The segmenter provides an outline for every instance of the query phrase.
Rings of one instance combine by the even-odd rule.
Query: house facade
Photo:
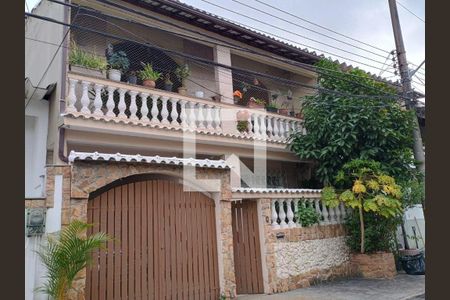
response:
[[[328,208],[320,202],[320,190],[306,187],[315,163],[301,160],[286,148],[291,132],[303,132],[299,98],[315,92],[311,89],[318,77],[311,67],[320,57],[179,2],[166,0],[142,1],[41,1],[26,21],[26,77],[30,83],[26,98],[26,209],[44,208],[46,212],[45,233],[52,233],[76,219],[95,224],[89,233],[103,231],[115,238],[102,250],[93,254],[94,263],[77,277],[71,297],[78,299],[218,299],[221,294],[231,299],[240,294],[270,294],[307,286],[316,282],[353,274],[342,223],[347,212],[344,207]],[[111,80],[104,74],[83,70],[71,64],[71,53],[77,49],[102,58],[123,50],[130,64],[120,81]],[[32,290],[42,282],[41,275],[45,273],[34,253],[41,241],[42,236],[26,236],[26,299],[40,299]],[[130,77],[142,69],[142,63],[150,63],[161,75],[154,88],[143,86],[141,80],[133,81]],[[297,213],[303,209],[312,209],[320,216],[318,224],[303,227]],[[279,107],[279,113],[252,106],[252,98]],[[177,69],[188,64],[190,73],[184,82],[177,77]]]

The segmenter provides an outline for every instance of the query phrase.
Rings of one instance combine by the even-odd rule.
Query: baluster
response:
[[[267,119],[267,127],[268,137],[271,138],[273,137],[273,132],[272,121],[273,117],[272,116],[268,116]]]
[[[341,201],[339,205],[341,212],[341,223],[343,223],[344,222],[347,215],[347,214],[344,203],[342,202]]]
[[[280,138],[282,140],[284,140],[285,136],[285,132],[284,119],[280,118],[279,121]]]
[[[296,220],[295,222],[297,227],[301,227],[301,223],[298,217],[298,209],[299,211],[298,207],[300,199],[295,199],[293,200],[294,204],[294,216]]]
[[[104,86],[100,84],[95,84],[95,98],[93,103],[94,105],[94,110],[93,114],[97,116],[103,116],[103,112],[101,109],[103,104],[102,101],[101,96],[101,92]]]
[[[288,224],[286,222],[286,214],[284,208],[284,202],[285,202],[282,198],[279,202],[279,209],[280,227],[283,229],[288,227]]]
[[[222,132],[221,124],[220,111],[220,107],[216,106],[215,105],[213,112],[213,117],[215,129],[218,133]]]
[[[132,91],[128,91],[129,94],[131,99],[130,100],[130,104],[129,108],[130,114],[130,119],[133,120],[137,121],[139,120],[136,114],[137,112],[136,95],[137,97],[138,92]]]
[[[91,113],[88,107],[90,102],[90,100],[88,94],[88,90],[90,83],[91,82],[86,81],[82,81],[82,95],[80,100],[81,104],[81,108],[80,112],[82,113],[89,114]]]
[[[212,105],[205,105],[206,109],[206,126],[207,130],[212,131],[214,131],[214,128],[212,124],[213,121],[212,117],[212,113],[211,111],[213,107]]]
[[[114,117],[116,116],[114,112],[115,105],[114,98],[114,93],[116,89],[116,88],[112,86],[108,86],[107,91],[108,89],[108,97],[106,105],[107,109],[106,117]]]
[[[191,130],[195,130],[197,128],[196,123],[195,105],[195,103],[189,102],[188,101],[189,108],[189,112],[188,117],[189,115],[189,126]]]
[[[266,138],[267,137],[267,133],[266,130],[267,132],[266,121],[266,115],[264,114],[262,115],[260,115],[261,124],[261,128],[260,128],[262,135],[263,138]]]
[[[288,199],[287,202],[287,212],[288,226],[291,228],[295,227],[295,224],[293,220],[294,216],[294,214],[292,208],[292,199]]]
[[[254,134],[254,127],[252,123],[252,119],[253,113],[250,112],[249,114],[248,123],[248,131],[249,135],[253,136]]]
[[[328,220],[329,215],[327,209],[327,208],[323,202],[322,203],[322,213],[323,217],[324,221],[323,219],[323,224],[326,225],[330,224],[329,219]]]
[[[331,225],[332,224],[336,224],[336,216],[334,208],[330,207],[328,207],[329,217]]]
[[[168,118],[169,114],[167,105],[169,98],[169,97],[164,96],[162,97],[161,98],[162,103],[161,116],[162,118],[161,123],[164,124],[170,124],[170,122],[168,120]]]
[[[291,128],[292,129],[290,129],[292,133],[295,133],[296,131],[296,127],[295,123],[296,125],[296,121],[292,121],[290,122]]]
[[[339,205],[336,207],[335,208],[336,224],[340,224],[341,222],[341,213]]]
[[[127,117],[125,113],[126,108],[125,97],[125,93],[128,91],[125,89],[120,88],[119,91],[119,96],[118,111],[119,109],[118,117],[124,118],[128,118]]]
[[[147,100],[149,96],[149,94],[145,93],[140,93],[140,95],[142,102],[141,109],[140,111],[142,116],[141,117],[141,121],[145,122],[149,122],[150,121],[148,117],[149,107],[148,109],[148,104]]]
[[[257,137],[260,137],[260,130],[259,121],[259,117],[256,113],[251,115],[253,115],[254,124],[253,127],[254,131],[254,135]]]
[[[196,105],[198,106],[197,113],[197,118],[198,124],[197,128],[204,131],[205,127],[204,121],[205,121],[203,109],[203,104],[199,103]]]
[[[172,98],[170,98],[171,106],[172,107],[171,110],[170,116],[172,121],[171,122],[172,125],[174,126],[178,126],[179,124],[177,119],[178,119],[177,105],[178,99]]]
[[[277,200],[272,200],[271,210],[272,212],[271,216],[272,218],[272,224],[271,224],[273,229],[279,229],[280,227],[280,226],[277,221],[278,217],[278,215],[276,211],[276,204]]]
[[[320,200],[318,199],[314,199],[314,204],[316,212],[319,214],[319,224],[322,225],[323,223],[322,216],[323,218],[322,212],[320,208]]]
[[[180,126],[182,126],[184,128],[188,125],[187,120],[186,105],[187,101],[185,100],[180,100]]]
[[[152,94],[151,96],[152,100],[151,117],[152,117],[151,122],[151,123],[155,124],[159,124],[160,122],[158,118],[158,111],[159,113],[158,106],[158,100],[159,96],[158,95],[154,95]]]
[[[67,102],[66,108],[66,112],[75,112],[77,111],[75,105],[77,101],[77,99],[75,91],[75,87],[78,82],[78,80],[73,79],[69,79],[69,90],[68,95],[66,99],[66,104]]]
[[[278,119],[279,118],[274,117],[273,119],[274,123],[273,132],[273,137],[274,139],[278,139],[279,137]]]

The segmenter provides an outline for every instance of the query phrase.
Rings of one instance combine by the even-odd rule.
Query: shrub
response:
[[[297,213],[297,218],[302,227],[308,227],[315,224],[319,223],[320,217],[320,216],[314,208],[310,206],[306,206],[302,203],[299,203],[299,205]]]
[[[129,59],[127,58],[127,54],[123,51],[117,51],[119,52],[115,52],[109,57],[108,62],[110,70],[111,69],[115,69],[123,71],[121,72],[125,72],[128,70],[129,66]]]
[[[107,67],[107,63],[105,58],[88,52],[81,49],[74,43],[72,43],[71,50],[69,56],[69,63],[74,66],[79,66],[91,69],[100,70],[105,70]]]

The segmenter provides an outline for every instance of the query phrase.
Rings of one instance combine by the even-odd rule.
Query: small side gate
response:
[[[264,292],[262,274],[260,242],[258,225],[257,206],[256,201],[232,202],[232,224],[233,236],[234,258],[237,294],[258,294]]]
[[[220,291],[219,286],[218,265],[216,241],[215,208],[214,200],[199,192],[184,192],[181,184],[172,180],[162,180],[158,179],[144,180],[128,182],[110,188],[93,196],[88,202],[88,222],[95,224],[88,234],[104,231],[114,237],[114,241],[108,242],[106,248],[93,254],[93,264],[87,271],[85,294],[87,300],[144,299],[205,299],[218,300]]]

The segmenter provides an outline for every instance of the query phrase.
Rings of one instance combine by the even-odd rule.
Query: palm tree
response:
[[[46,244],[37,252],[42,262],[47,267],[47,280],[45,284],[37,290],[49,295],[52,299],[61,300],[66,299],[68,291],[72,288],[72,284],[77,274],[91,262],[91,255],[92,251],[99,248],[103,248],[105,243],[111,240],[106,233],[100,232],[86,237],[85,231],[93,225],[76,220],[72,222],[60,232],[59,237],[48,236]]]

